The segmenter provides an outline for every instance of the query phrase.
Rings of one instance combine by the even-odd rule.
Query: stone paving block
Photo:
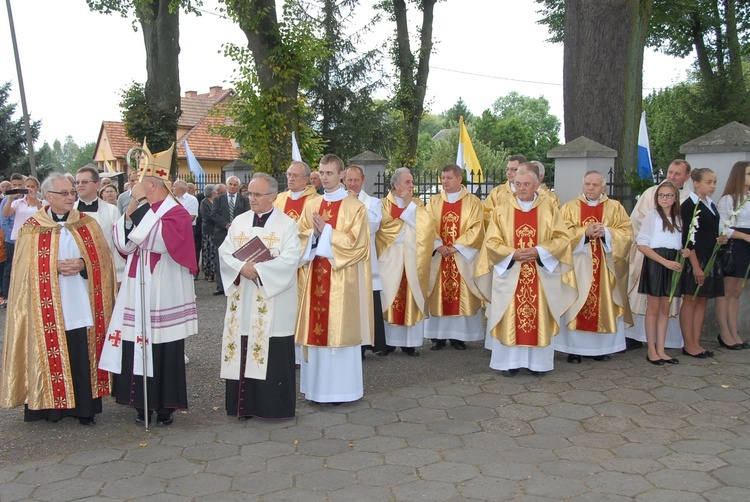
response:
[[[707,387],[696,391],[700,396],[708,400],[728,402],[739,403],[745,401],[750,397],[746,391],[732,388],[725,388],[718,386],[720,387]]]
[[[322,429],[336,425],[338,425],[346,422],[346,417],[340,414],[321,412],[312,413],[297,418],[297,425],[306,426],[315,429]]]
[[[718,441],[692,440],[686,440],[682,441],[678,441],[670,445],[670,448],[680,453],[690,453],[703,454],[718,455],[725,452],[732,450],[732,447],[725,443]],[[736,464],[738,462],[730,461],[727,463]],[[748,454],[748,458],[750,461],[750,452],[745,452]]]
[[[744,488],[723,486],[703,493],[704,497],[711,502],[735,502],[743,500],[750,500],[750,489]]]
[[[555,450],[555,454],[561,459],[564,459],[576,461],[601,461],[607,459],[613,458],[614,455],[606,448],[601,448],[578,446],[569,447]]]
[[[406,438],[414,435],[427,433],[428,431],[426,425],[422,424],[395,422],[396,423],[387,424],[376,428],[377,434],[380,436],[389,436]]]
[[[80,474],[85,469],[81,466],[75,465],[56,464],[52,464],[33,469],[23,470],[15,480],[18,483],[36,484],[49,483],[74,478]]]
[[[294,444],[295,439],[299,443],[311,440],[323,438],[323,434],[322,429],[305,426],[298,426],[294,427],[272,431],[270,434],[270,440],[276,442],[287,443]]]
[[[213,502],[217,501],[226,502],[242,502],[259,501],[260,497],[248,494],[243,492],[235,491],[230,489],[226,491],[211,494],[203,497],[189,498],[184,498],[180,497],[180,500],[188,500],[207,502]],[[164,496],[169,495],[174,497],[178,497],[177,495],[169,494],[163,494]],[[266,497],[271,497],[277,494],[266,495]],[[153,501],[156,502],[161,502],[158,498]],[[283,491],[276,493],[285,493]],[[270,499],[264,498],[265,501]],[[165,499],[169,501],[173,499]]]
[[[598,415],[598,413],[589,405],[576,404],[567,402],[556,403],[545,407],[546,411],[552,416],[574,420],[583,420]]]
[[[321,492],[316,492],[309,490],[304,490],[296,488],[291,488],[289,489],[283,490],[263,496],[262,500],[265,502],[267,501],[284,502],[313,502],[318,501],[322,502],[326,501],[326,494]],[[217,500],[223,500],[217,497]]]
[[[625,403],[636,405],[642,405],[657,400],[654,396],[648,392],[642,390],[622,388],[615,388],[604,392],[604,395],[610,400],[614,402]]]
[[[239,476],[260,471],[265,469],[266,463],[265,458],[255,457],[244,455],[238,455],[229,457],[212,460],[208,462],[205,468],[205,472],[231,476]]]
[[[345,414],[345,415],[366,409],[370,409],[371,407],[368,399],[367,398],[356,401],[350,402],[344,402],[339,405],[327,404],[313,405],[321,411],[336,414]]]
[[[631,419],[637,426],[645,428],[661,428],[674,430],[686,427],[687,426],[687,422],[679,418],[668,416],[660,416],[648,415],[644,416],[632,417]]]
[[[615,380],[614,383],[621,388],[638,389],[647,391],[661,386],[662,384],[656,378],[639,376],[629,376]],[[641,369],[633,371],[638,375],[641,375]]]
[[[434,463],[418,469],[420,479],[453,483],[460,483],[476,477],[480,474],[479,469],[474,465],[446,461],[445,462]]]
[[[348,451],[352,448],[349,441],[340,439],[325,438],[301,443],[297,446],[297,452],[319,457],[325,457]]]
[[[508,383],[509,378],[499,377],[503,379],[494,382],[485,384],[481,386],[482,391],[486,393],[507,396],[513,396],[520,393],[526,393],[527,389],[523,385],[515,383]]]
[[[538,465],[538,470],[549,476],[558,476],[568,478],[585,479],[590,476],[603,470],[598,464],[592,462],[563,460],[552,460],[554,461],[545,462]]]
[[[589,378],[582,379],[570,382],[570,385],[577,390],[603,392],[616,388],[616,384],[609,379],[617,377],[615,376],[609,376],[611,377],[597,379]]]
[[[739,417],[723,416],[700,413],[686,418],[686,421],[694,426],[714,428],[727,428],[727,429],[735,427],[740,423]]]
[[[446,419],[448,416],[445,410],[438,409],[417,407],[398,412],[398,419],[403,422],[418,423],[423,424]]]
[[[18,476],[18,472],[14,470],[10,470],[0,469],[0,486],[5,483],[9,483]]]
[[[496,394],[482,393],[465,397],[466,403],[471,406],[481,406],[491,408],[498,408],[513,403],[513,399],[511,396]]]
[[[406,501],[408,502],[420,500],[429,501],[450,501],[454,500],[457,494],[456,488],[453,484],[435,481],[430,481],[420,480],[398,486],[393,487],[393,492],[397,501]]]
[[[606,500],[606,502],[632,502],[632,498],[628,497],[619,496],[611,494],[606,494],[606,497],[604,494],[593,492],[589,492],[584,494],[568,499],[568,502],[601,502],[602,500]]]
[[[692,405],[692,408],[700,413],[726,417],[737,417],[747,413],[747,409],[743,404],[716,401],[710,400],[706,400]]]
[[[158,494],[162,496],[167,496],[163,492],[167,485],[167,481],[144,475],[145,476],[138,476],[127,479],[116,480],[107,482],[101,492],[101,495],[123,499],[131,497],[145,497]]]
[[[631,404],[614,402],[607,402],[599,404],[593,406],[594,410],[602,416],[605,417],[631,418],[635,416],[640,416],[645,414],[644,410],[640,406]]]
[[[346,487],[355,484],[356,480],[355,473],[334,469],[324,469],[302,474],[296,476],[296,486],[304,490],[316,490],[321,491],[334,490]]]
[[[554,451],[542,448],[536,448],[520,447],[510,447],[498,452],[498,458],[506,461],[510,461],[531,464],[537,464],[558,459],[558,458]]]
[[[528,424],[520,420],[515,420],[511,418],[497,418],[481,422],[482,428],[488,433],[502,433],[510,437],[514,437],[531,434],[534,432],[533,428]]]
[[[495,450],[464,447],[444,451],[442,455],[446,461],[469,464],[480,466],[486,463],[490,463],[505,459],[505,450]]]
[[[560,397],[556,394],[544,392],[527,392],[516,394],[511,399],[516,403],[524,405],[537,406],[543,407],[560,402],[561,401]]]
[[[601,472],[587,477],[583,479],[586,486],[595,491],[632,497],[647,491],[653,489],[653,485],[640,475],[616,472]]]
[[[81,478],[99,480],[113,480],[133,477],[143,474],[145,467],[145,463],[120,460],[115,460],[104,463],[87,467],[80,475]]]
[[[324,468],[324,462],[322,458],[297,453],[271,459],[267,460],[266,464],[268,469],[273,472],[277,472],[294,475],[304,473],[312,472]]]
[[[693,364],[692,362],[688,364],[682,364],[669,368],[671,374],[675,375],[699,377],[710,376],[716,374],[716,369],[720,367],[721,369],[727,367],[727,363],[722,359],[721,365],[714,359],[708,359],[701,364]],[[701,363],[699,360],[695,360],[696,363]]]
[[[238,446],[222,443],[210,443],[208,444],[200,445],[193,447],[189,447],[184,450],[183,455],[186,458],[206,461],[237,455],[239,451]]]
[[[610,416],[596,416],[582,421],[582,426],[585,431],[593,433],[605,433],[622,434],[622,433],[636,428],[635,423],[630,418]]]
[[[702,380],[709,384],[716,387],[720,387],[723,385],[727,385],[733,389],[746,389],[750,388],[750,380],[747,379],[746,375],[711,375],[706,377]]]
[[[680,491],[656,490],[652,490],[635,497],[635,502],[702,502],[706,500],[699,494],[688,492]]]
[[[398,465],[384,465],[380,466],[376,466],[362,470],[357,473],[357,478],[360,484],[374,486],[395,486],[407,483],[417,479],[417,474],[415,469],[411,467]]]
[[[554,498],[563,499],[575,496],[586,492],[586,487],[580,480],[571,478],[565,478],[554,476],[540,475],[532,478],[521,483],[526,494]]]
[[[549,415],[542,406],[536,406],[517,404],[513,404],[498,408],[497,411],[499,417],[509,419],[523,421],[528,421],[538,419]]]
[[[571,391],[566,391],[559,394],[560,398],[565,401],[570,403],[586,405],[592,405],[602,403],[608,401],[608,398],[601,392],[585,390],[569,390]]]
[[[383,459],[381,454],[359,451],[351,451],[332,456],[327,458],[326,466],[329,468],[351,471],[358,471],[370,467],[379,465],[383,465]]]
[[[700,493],[719,486],[719,482],[707,473],[674,469],[664,469],[647,475],[646,479],[652,483],[656,487],[669,490],[681,490]],[[743,477],[750,484],[750,479],[747,475],[747,471],[743,469]],[[713,474],[720,479],[719,470]]]
[[[658,416],[663,416],[671,418],[684,418],[693,414],[694,414],[694,410],[689,406],[678,400],[675,402],[664,402],[668,400],[663,399],[659,402],[650,403],[642,407],[647,414]]]
[[[490,462],[478,466],[479,470],[483,476],[495,477],[513,481],[522,481],[540,475],[540,469],[535,465],[512,462],[501,460]]]
[[[750,467],[750,450],[742,449],[736,449],[729,451],[725,452],[718,455],[722,460],[726,461],[729,465]]]
[[[468,405],[447,410],[448,416],[453,419],[469,421],[475,421],[473,422],[495,418],[497,415],[494,409]]]
[[[374,427],[370,426],[348,423],[329,427],[324,430],[324,437],[329,438],[348,440],[360,439],[373,436],[375,433]]]
[[[174,479],[169,482],[167,488],[167,492],[194,497],[199,497],[224,491],[229,489],[232,481],[231,477],[208,473],[198,473],[193,475]]]
[[[567,437],[580,434],[583,430],[580,424],[577,420],[572,420],[556,417],[545,417],[531,422],[530,424],[537,434],[545,434],[549,435],[558,434],[564,437]]]
[[[216,434],[212,431],[193,431],[189,432],[181,432],[162,438],[161,443],[159,444],[172,446],[187,447],[210,443],[214,442],[216,438]]]
[[[70,454],[63,459],[62,463],[66,464],[88,466],[99,464],[121,459],[125,456],[125,451],[116,449],[104,448],[102,449]],[[3,480],[0,477],[0,482]]]
[[[353,449],[357,451],[366,451],[379,453],[383,453],[403,448],[407,446],[407,441],[403,438],[397,437],[375,436],[370,438],[366,438],[352,442],[354,445]]]
[[[478,386],[472,385],[464,383],[465,384],[454,383],[456,384],[437,386],[435,391],[440,395],[448,395],[460,397],[464,397],[480,393],[482,389]]]
[[[565,382],[554,381],[550,379],[535,377],[529,377],[530,381],[525,386],[527,391],[534,392],[552,393],[557,394],[574,389],[569,383]],[[534,378],[534,380],[530,379]]]
[[[291,475],[266,471],[253,473],[243,476],[235,477],[232,481],[232,489],[255,495],[263,495],[272,493],[293,487],[293,476]]]
[[[183,448],[174,446],[163,446],[161,445],[148,443],[146,447],[141,447],[128,450],[124,457],[124,460],[147,463],[152,463],[179,457],[183,450]]]
[[[480,477],[468,481],[458,487],[459,492],[466,497],[486,501],[494,501],[515,500],[522,492],[519,482],[492,477]],[[442,499],[446,501],[451,499]]]
[[[92,496],[93,497],[88,497],[77,499],[79,498],[75,499],[79,502],[110,502],[113,500],[112,499],[108,497]]]
[[[737,434],[730,430],[711,427],[696,427],[690,426],[688,427],[684,427],[675,431],[682,439],[689,439],[715,441],[732,442],[736,439]]]
[[[655,460],[647,458],[613,458],[599,461],[599,464],[607,471],[623,473],[636,474],[643,476],[649,473],[658,471],[658,470],[663,468],[663,465]]]
[[[462,436],[458,436],[436,433],[427,433],[413,436],[406,438],[408,445],[413,448],[417,448],[430,449],[440,451],[459,447],[463,445]]]
[[[384,455],[386,463],[390,465],[399,465],[416,468],[421,467],[442,461],[440,454],[431,450],[412,447],[389,452]]]
[[[241,446],[253,444],[270,440],[268,435],[278,433],[288,429],[282,429],[270,431],[264,430],[263,431],[250,427],[239,427],[235,426],[233,430],[223,430],[216,433],[216,441],[218,442]]]
[[[621,445],[628,442],[621,436],[616,434],[598,433],[593,433],[589,432],[567,438],[573,445],[597,448],[603,448],[610,449]]]
[[[721,468],[713,472],[714,476],[724,483],[730,486],[746,488],[750,487],[750,476],[748,476],[748,471],[746,467],[742,466],[737,466],[729,465]]]
[[[404,387],[391,390],[393,395],[398,396],[405,398],[419,399],[427,396],[431,396],[436,394],[436,390],[432,387],[424,386],[413,386],[409,387]]]
[[[722,356],[720,366],[717,361],[715,370],[710,374],[748,376],[747,375],[746,353],[740,351],[736,354],[728,352],[725,350],[720,350]],[[736,356],[734,361],[731,360],[732,356]]]
[[[673,431],[662,429],[635,429],[621,433],[630,441],[640,443],[661,444],[668,445],[680,439],[680,436]]]
[[[371,408],[389,411],[400,411],[416,407],[418,406],[418,401],[414,398],[409,398],[396,395],[380,395],[375,397],[371,401]]]
[[[247,445],[241,447],[240,454],[244,456],[250,456],[266,458],[273,458],[294,453],[297,447],[292,443],[272,441],[258,443]],[[310,442],[299,443],[299,448],[301,448],[310,443]],[[315,440],[319,442],[323,440]]]
[[[612,449],[613,454],[619,457],[630,458],[649,458],[654,459],[659,458],[671,453],[671,450],[666,446],[660,444],[640,443],[629,443]]]
[[[709,472],[727,465],[727,463],[713,455],[707,454],[685,453],[675,453],[658,459],[666,467],[672,469],[681,469],[685,470]]]
[[[691,390],[697,390],[708,386],[708,383],[702,378],[684,375],[668,374],[659,377],[659,380],[668,388],[675,388]]]
[[[507,447],[514,446],[517,444],[512,437],[502,434],[492,433],[483,431],[466,435],[460,438],[464,446],[471,448],[495,450],[496,451]]]
[[[448,420],[438,421],[427,424],[428,429],[433,432],[438,433],[450,434],[458,436],[469,434],[482,431],[482,427],[474,421],[447,419]]]
[[[203,463],[195,461],[191,461],[185,458],[180,457],[174,459],[148,464],[145,470],[146,475],[167,480],[199,473],[204,471],[205,467]]]
[[[424,397],[418,400],[421,407],[431,408],[435,409],[444,410],[466,405],[466,403],[464,399],[460,397],[448,395],[434,395],[430,396]]]
[[[0,487],[0,499],[5,502],[13,502],[23,500],[27,500],[34,489],[35,486],[28,484],[13,482],[5,483]]]
[[[333,491],[328,494],[328,502],[349,502],[356,501],[379,502],[389,502],[392,500],[391,491],[388,487],[375,487],[359,485],[352,486]]]
[[[705,400],[697,391],[665,386],[651,390],[651,394],[659,401],[651,404],[651,409],[657,406],[664,407],[665,403],[671,402],[674,403],[693,404]],[[678,415],[683,417],[688,415],[689,413],[686,414]],[[652,411],[648,411],[648,413],[657,414]]]
[[[520,446],[526,447],[548,449],[555,449],[564,448],[572,445],[572,443],[566,438],[560,436],[545,434],[534,434],[515,438],[515,443]]]
[[[91,496],[97,495],[105,483],[102,481],[92,480],[88,479],[74,478],[48,483],[38,487],[33,493],[33,499],[48,502],[65,502]]]
[[[374,426],[383,425],[387,423],[393,422],[398,420],[398,415],[394,412],[389,410],[375,409],[367,409],[355,412],[348,415],[348,422],[352,424],[356,424],[368,426]]]

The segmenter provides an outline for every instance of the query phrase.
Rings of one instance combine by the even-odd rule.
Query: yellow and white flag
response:
[[[100,145],[100,153],[103,159],[104,167],[106,172],[111,173],[115,172],[115,170],[110,164],[107,159],[103,149]]]
[[[467,172],[467,178],[471,181],[480,183],[484,181],[482,169],[474,149],[462,116],[461,115],[459,126],[459,140],[456,164]]]

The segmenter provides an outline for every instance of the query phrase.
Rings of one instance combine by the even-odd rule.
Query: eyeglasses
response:
[[[90,183],[94,183],[94,181],[92,180],[87,180],[83,179],[85,180],[76,180],[75,183],[77,185],[85,185]]]
[[[263,196],[270,195],[273,193],[265,193],[249,192],[248,195],[249,197],[258,198],[262,197]]]
[[[77,196],[77,192],[75,190],[67,191],[69,190],[55,191],[48,190],[46,193],[51,193],[60,195],[63,197],[73,196],[73,197]]]
[[[675,197],[676,196],[672,193],[659,193],[658,196],[658,198],[663,199],[671,199]]]

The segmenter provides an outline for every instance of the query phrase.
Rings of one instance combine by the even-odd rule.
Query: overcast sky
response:
[[[120,120],[119,93],[133,81],[146,82],[145,53],[141,32],[133,32],[130,19],[90,12],[84,0],[11,0],[29,110],[33,119],[42,119],[40,141],[52,141],[71,135],[78,144],[96,140],[102,120]],[[448,109],[462,96],[472,113],[479,114],[501,96],[513,91],[533,97],[544,96],[550,101],[552,112],[562,120],[562,46],[544,42],[549,36],[545,27],[537,24],[539,6],[532,0],[448,0],[435,6],[434,37],[436,41],[428,84],[427,103],[431,112],[438,113]],[[222,45],[228,42],[245,44],[244,33],[230,21],[206,12],[201,17],[180,14],[180,69],[182,94],[190,89],[204,94],[213,84],[229,87],[234,67],[232,62],[222,55]],[[645,57],[644,81],[645,95],[653,88],[663,88],[685,79],[692,60],[681,60],[648,51]],[[4,5],[0,11],[0,82],[12,81],[11,101],[18,103],[18,117],[21,111],[7,12]],[[391,26],[384,20],[380,27],[368,36],[368,45],[379,44],[392,32]],[[217,1],[204,0],[203,10],[216,13]],[[368,7],[362,7],[361,18],[368,17]],[[410,19],[413,29],[419,20],[414,14]],[[362,0],[362,5],[367,6],[373,2]]]

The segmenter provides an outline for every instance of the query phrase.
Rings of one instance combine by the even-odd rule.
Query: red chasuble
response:
[[[515,292],[516,310],[516,345],[533,346],[538,346],[538,321],[540,316],[539,295],[539,280],[536,263],[532,262],[521,263],[521,269]],[[515,209],[514,220],[514,248],[521,249],[535,247],[538,239],[537,229],[538,225],[537,214],[538,209],[534,208],[527,212]]]
[[[311,293],[310,308],[311,312],[308,329],[310,334],[308,342],[311,346],[327,347],[328,343],[328,312],[331,284],[331,264],[328,258],[316,256],[313,261],[311,268]],[[335,229],[341,201],[331,202],[323,201],[320,206],[319,213],[326,222]]]
[[[290,197],[287,198],[286,203],[284,209],[284,213],[288,216],[298,222],[301,214],[302,214],[307,196],[303,196],[296,200],[294,200]]]
[[[455,255],[447,258],[442,258],[440,269],[440,276],[442,291],[442,312],[444,316],[455,316],[460,315],[461,283],[461,277],[456,262]],[[460,232],[461,208],[462,201],[459,199],[454,204],[443,200],[440,227],[440,236],[444,245],[449,246],[453,245]]]
[[[406,294],[408,285],[405,268],[404,269],[399,287],[395,298],[392,304],[393,314],[392,324],[401,326],[405,325],[406,305]],[[403,212],[405,208],[400,208],[395,204],[391,204],[391,215],[394,220],[399,218]]]
[[[583,331],[594,332],[598,332],[599,316],[599,303],[600,285],[602,270],[602,245],[600,239],[594,239],[590,241],[591,247],[593,272],[592,283],[585,303],[576,317],[575,322],[575,329]],[[592,207],[581,200],[581,221],[580,226],[585,227],[592,223],[602,222],[603,218],[604,204],[600,204]]]

